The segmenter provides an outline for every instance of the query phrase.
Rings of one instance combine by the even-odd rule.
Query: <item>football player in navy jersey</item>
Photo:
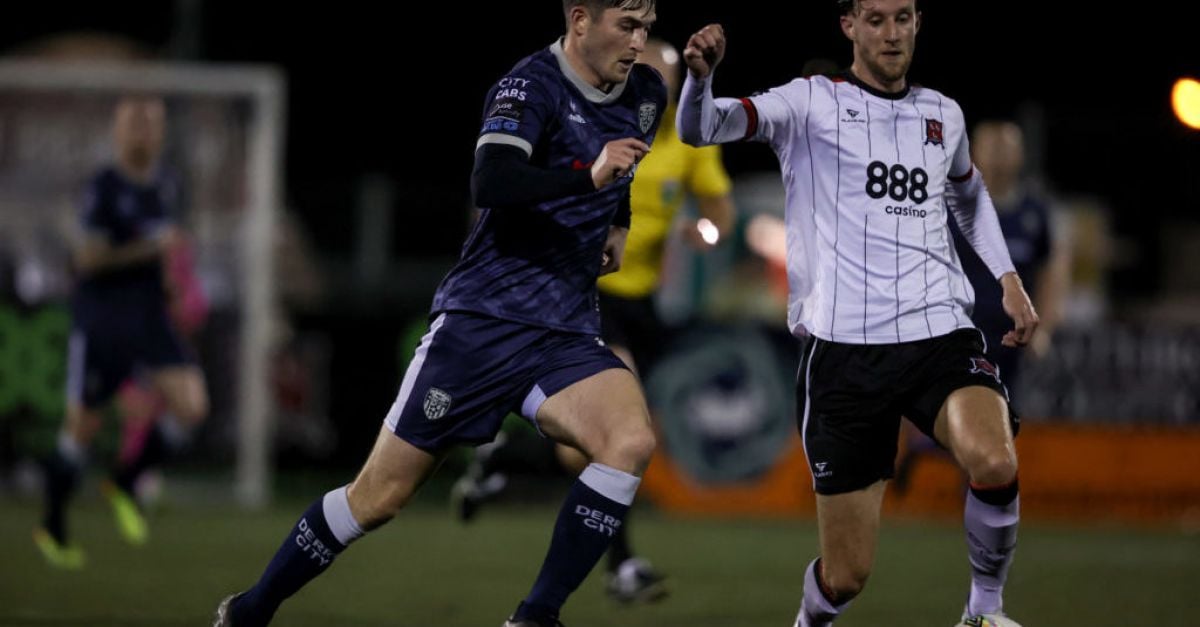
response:
[[[171,324],[163,271],[163,255],[179,238],[174,214],[179,190],[172,174],[160,164],[165,128],[165,105],[160,98],[145,95],[122,98],[115,108],[113,131],[117,162],[101,170],[89,184],[81,214],[82,236],[73,256],[78,279],[71,305],[72,327],[68,350],[67,416],[55,450],[46,464],[46,510],[42,525],[33,531],[36,545],[50,564],[70,569],[83,566],[83,551],[69,542],[65,514],[67,502],[79,481],[86,449],[100,427],[100,412],[122,383],[133,374],[146,377],[163,397],[170,417],[167,429],[178,439],[207,416],[208,401],[203,374]],[[110,499],[132,522],[123,529],[127,539],[137,543],[145,540],[145,528],[128,493],[131,484],[118,480],[107,486]],[[118,471],[118,477],[135,477],[141,469],[132,467]]]
[[[666,89],[658,73],[637,61],[656,16],[654,0],[563,0],[567,35],[519,62],[492,87],[485,99],[471,187],[481,214],[463,248],[460,260],[444,279],[434,298],[429,331],[418,346],[374,447],[357,479],[318,498],[294,526],[256,585],[225,599],[218,608],[216,624],[249,627],[268,624],[282,602],[322,572],[349,543],[396,516],[453,445],[491,442],[508,412],[518,411],[544,435],[582,450],[591,461],[572,487],[559,514],[545,561],[531,590],[505,624],[509,627],[559,626],[559,610],[604,553],[630,505],[656,443],[637,379],[601,341],[596,286],[597,276],[619,269],[630,219],[629,188],[638,160],[647,153],[666,103]]]

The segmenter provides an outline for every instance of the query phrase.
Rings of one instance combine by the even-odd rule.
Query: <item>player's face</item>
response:
[[[860,76],[864,81],[871,77],[886,88],[901,87],[912,60],[916,37],[920,24],[920,15],[915,8],[915,0],[860,0],[856,11],[841,18],[843,32],[854,42],[855,69],[868,73],[870,77]]]
[[[612,85],[626,80],[634,64],[644,50],[649,32],[656,18],[654,10],[609,8],[602,13],[589,19],[585,25],[580,41],[585,62],[600,80],[602,86]]]
[[[114,125],[114,134],[118,151],[127,157],[139,161],[150,161],[158,157],[163,142],[165,119],[165,108],[161,99],[150,97],[124,98],[117,106]]]

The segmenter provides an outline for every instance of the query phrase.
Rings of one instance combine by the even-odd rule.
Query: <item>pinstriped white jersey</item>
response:
[[[947,220],[948,183],[972,175],[964,116],[957,103],[934,90],[915,86],[895,96],[875,91],[851,78],[819,77],[794,81],[743,101],[749,121],[748,138],[769,143],[779,157],[785,185],[789,286],[789,325],[794,334],[806,332],[830,341],[858,344],[896,343],[930,338],[973,326],[969,316],[975,296],[957,258]]]

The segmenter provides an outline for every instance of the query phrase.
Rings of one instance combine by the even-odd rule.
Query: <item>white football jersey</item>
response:
[[[818,77],[793,82],[743,100],[748,119],[747,138],[771,144],[780,161],[785,185],[789,287],[788,324],[796,335],[806,332],[830,341],[859,344],[897,343],[930,338],[973,326],[969,317],[974,298],[973,290],[960,265],[947,222],[947,183],[973,175],[964,118],[958,103],[934,90],[915,86],[899,94],[884,94],[850,79]]]

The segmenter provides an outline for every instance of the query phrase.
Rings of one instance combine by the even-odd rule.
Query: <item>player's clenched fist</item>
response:
[[[629,173],[641,158],[650,151],[650,147],[642,141],[634,138],[625,138],[611,141],[606,144],[592,166],[591,173],[596,189],[600,189]]]
[[[711,24],[704,27],[690,37],[684,51],[684,59],[693,77],[700,79],[707,77],[722,60],[725,52],[726,41],[722,26],[718,24]]]

